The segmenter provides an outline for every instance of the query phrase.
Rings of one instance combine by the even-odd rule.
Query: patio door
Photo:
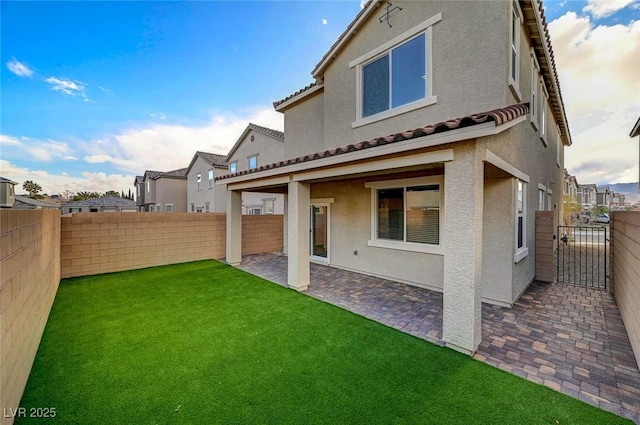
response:
[[[310,210],[310,259],[318,261],[328,263],[329,259],[329,204],[312,204]]]

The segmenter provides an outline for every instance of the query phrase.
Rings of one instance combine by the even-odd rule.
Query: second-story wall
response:
[[[256,165],[258,167],[278,162],[284,160],[284,142],[257,131],[250,129],[236,145],[227,159],[228,164],[237,163],[236,172],[249,170],[249,158],[257,155]]]
[[[215,182],[215,177],[222,175],[227,174],[227,168],[212,165],[198,155],[187,176],[187,212],[201,211],[202,212],[226,212],[226,200],[224,187],[216,187]],[[198,185],[198,175],[202,176]],[[212,181],[208,180],[212,172]]]
[[[162,212],[166,212],[167,205],[173,205],[173,212],[187,212],[187,179],[160,178],[155,181],[155,204],[160,206]]]

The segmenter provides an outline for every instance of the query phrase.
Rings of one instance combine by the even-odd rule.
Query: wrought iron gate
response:
[[[595,227],[587,226],[558,226],[558,241],[556,253],[557,279],[558,283],[565,283],[588,287],[606,289],[607,287],[609,273],[608,269],[609,241],[608,227],[602,226]]]

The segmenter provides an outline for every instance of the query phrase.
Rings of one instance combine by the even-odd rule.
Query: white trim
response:
[[[302,92],[292,97],[286,101],[278,105],[275,109],[276,111],[280,112],[285,109],[289,106],[316,92],[317,91],[324,88],[324,84],[318,84],[313,87]]]
[[[284,176],[278,176],[264,179],[260,180],[260,187],[274,186],[278,186],[285,185],[291,182],[290,176],[286,175]],[[239,190],[256,188],[255,182],[248,181],[250,182],[236,182],[238,183],[227,182],[228,190],[238,191]]]
[[[520,249],[514,254],[514,263],[518,263],[519,262],[523,259],[528,256],[528,247],[524,247]]]
[[[317,198],[315,199],[310,199],[310,203],[313,204],[329,204],[334,203],[334,198]]]
[[[367,246],[381,248],[406,251],[440,255],[444,255],[444,251],[442,237],[442,233],[444,217],[444,175],[390,180],[365,182],[364,186],[371,189],[371,219],[370,238],[367,242]],[[425,185],[438,184],[440,189],[439,223],[440,223],[439,232],[440,243],[436,245],[434,244],[425,244],[412,242],[378,239],[376,235],[377,231],[377,199],[376,192],[378,189],[391,188],[398,188],[402,187],[406,191],[406,187],[410,186]],[[404,232],[406,236],[406,220]]]
[[[314,206],[321,207],[327,207],[326,239],[327,251],[327,256],[326,258],[313,255],[310,253],[309,255],[310,261],[316,262],[322,264],[330,265],[330,227],[330,219],[331,215],[330,210],[331,208],[330,203],[316,202],[310,202],[310,209],[309,214],[311,215],[311,210]],[[311,252],[313,241],[311,235],[313,234],[312,229],[310,229],[309,248]],[[311,217],[310,218],[310,226],[311,224]]]
[[[530,177],[495,154],[487,149],[484,153],[484,157],[482,160],[491,164],[499,168],[513,176],[527,183],[530,181]]]
[[[539,124],[538,122],[539,118],[539,91],[540,67],[533,48],[530,48],[530,55],[532,59],[532,63],[531,94],[531,99],[530,103],[531,107],[530,121],[534,129],[538,130]]]
[[[349,63],[349,68],[353,68],[384,52],[393,48],[432,26],[442,20],[442,14],[439,13],[399,35],[393,39],[357,58],[353,60]]]
[[[527,198],[528,196],[527,189],[528,182],[523,181],[520,179],[516,179],[515,190],[515,206],[514,210],[515,224],[514,228],[515,232],[515,246],[516,250],[514,254],[514,262],[516,263],[520,261],[528,255],[527,238],[527,218],[528,214],[527,211],[528,205]],[[519,216],[518,211],[518,183],[522,181],[522,247],[518,247],[518,220]]]
[[[560,126],[556,126],[557,137],[556,144],[556,164],[559,168],[561,165],[561,150],[564,146],[561,141],[561,133],[559,127]]]
[[[543,184],[539,183],[538,183],[537,188],[538,186],[538,189],[543,191],[546,192],[547,190],[547,189]]]
[[[170,212],[174,212],[174,205],[172,204],[165,204],[165,212],[172,213]],[[171,207],[171,211],[168,211],[168,207]]]
[[[518,102],[522,101],[522,97],[519,84],[520,76],[521,46],[521,38],[523,14],[518,4],[517,0],[510,0],[509,17],[509,23],[508,46],[509,55],[508,78],[508,84]],[[512,61],[512,47],[515,51],[516,55],[516,60],[514,64]],[[518,24],[517,33],[515,36],[515,40],[512,40],[514,31],[515,24]],[[513,67],[515,67],[515,79],[512,75],[514,70]],[[516,19],[514,23],[513,17],[514,13],[516,15]]]
[[[395,108],[389,109],[362,119],[358,119],[351,124],[352,128],[356,128],[375,122],[390,118],[402,114],[421,108],[437,103],[437,96],[430,96]],[[357,117],[361,115],[361,93],[357,94],[360,99],[357,104]],[[359,83],[357,87],[361,87]],[[357,90],[361,92],[361,88]]]

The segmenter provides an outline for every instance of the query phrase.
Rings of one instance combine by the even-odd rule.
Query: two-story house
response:
[[[578,187],[578,201],[582,206],[583,210],[587,211],[591,210],[597,206],[597,186],[594,184],[579,184]]]
[[[569,174],[565,168],[564,173],[564,189],[563,194],[575,199],[578,200],[578,188],[579,184],[575,176]]]
[[[596,198],[596,202],[597,206],[602,207],[609,208],[611,203],[612,194],[609,187],[597,187]]]
[[[197,151],[186,170],[187,178],[187,200],[188,212],[226,212],[226,195],[224,187],[215,188],[214,178],[227,173],[226,157],[223,155]]]
[[[146,170],[137,186],[140,190],[137,189],[138,197],[142,199],[142,203],[137,202],[140,211],[151,212],[187,212],[187,181],[186,168],[165,172]],[[135,181],[138,182],[138,176]]]
[[[248,125],[227,155],[228,173],[232,174],[254,170],[265,164],[271,164],[284,160],[284,132],[249,123]],[[280,193],[258,192],[245,191],[242,195],[242,204],[243,214],[249,215],[272,214],[284,214],[284,195]]]
[[[18,183],[4,177],[0,177],[0,208],[12,208],[16,200],[15,195],[15,187]]]
[[[257,167],[217,178],[227,189],[227,263],[235,265],[241,263],[243,191],[281,192],[287,196],[285,251],[288,257],[288,286],[303,291],[310,285],[310,260],[443,292],[443,339],[448,346],[466,353],[474,352],[481,340],[481,302],[511,306],[535,278],[535,211],[540,209],[539,191],[546,193],[543,209],[552,210],[557,221],[561,215],[564,160],[563,147],[572,144],[542,7],[538,0],[464,2],[454,1],[369,1],[312,71],[314,82],[273,105],[284,114],[284,161],[259,163]]]
[[[145,211],[145,200],[144,202],[145,189],[144,176],[137,175],[134,179],[135,195],[136,206],[138,211],[143,212]]]

